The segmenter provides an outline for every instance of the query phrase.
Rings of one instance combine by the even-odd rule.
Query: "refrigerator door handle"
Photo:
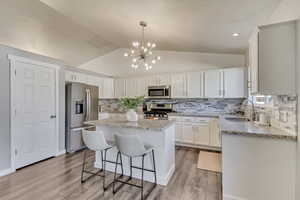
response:
[[[88,89],[86,89],[86,117],[85,121],[89,121],[90,119],[91,104],[91,97],[90,90]]]

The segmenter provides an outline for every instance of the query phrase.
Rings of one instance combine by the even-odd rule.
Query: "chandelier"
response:
[[[142,20],[139,24],[142,28],[142,39],[140,42],[136,41],[132,43],[132,47],[129,51],[124,54],[125,57],[131,57],[132,59],[132,63],[131,67],[135,69],[140,68],[138,67],[143,67],[147,70],[151,69],[153,64],[156,64],[159,59],[160,61],[160,57],[158,56],[154,56],[152,51],[156,46],[156,44],[154,43],[147,42],[146,43],[144,34],[145,28],[147,25],[147,23],[143,21]]]

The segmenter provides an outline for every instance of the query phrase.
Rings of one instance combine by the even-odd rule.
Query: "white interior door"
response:
[[[14,143],[13,148],[15,155],[14,164],[16,169],[33,163],[50,157],[55,155],[56,145],[56,134],[55,105],[56,101],[55,84],[55,69],[43,67],[42,66],[26,63],[19,61],[12,61],[12,68],[12,88],[13,96],[12,101],[14,110],[12,128],[13,133],[12,135]]]

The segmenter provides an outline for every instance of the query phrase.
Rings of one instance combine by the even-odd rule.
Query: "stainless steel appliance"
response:
[[[148,89],[148,97],[151,98],[171,98],[171,87],[166,85],[161,85],[163,86],[149,86]]]
[[[145,104],[143,108],[144,112],[144,118],[146,119],[150,119],[167,120],[168,118],[168,114],[169,112],[173,112],[173,106],[172,104],[164,103],[147,103],[149,104]]]
[[[66,152],[74,152],[79,150],[85,148],[85,146],[82,140],[82,129],[94,129],[95,127],[88,125],[83,124],[85,121],[94,120],[98,120],[98,94],[99,92],[98,87],[79,83],[68,83],[66,86]]]

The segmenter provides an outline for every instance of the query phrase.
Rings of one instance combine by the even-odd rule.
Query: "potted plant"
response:
[[[127,97],[121,98],[120,101],[121,106],[125,108],[127,111],[126,116],[128,121],[138,121],[138,116],[136,112],[136,110],[138,107],[138,106],[142,104],[144,100],[144,96],[140,96],[140,97],[131,98]]]

